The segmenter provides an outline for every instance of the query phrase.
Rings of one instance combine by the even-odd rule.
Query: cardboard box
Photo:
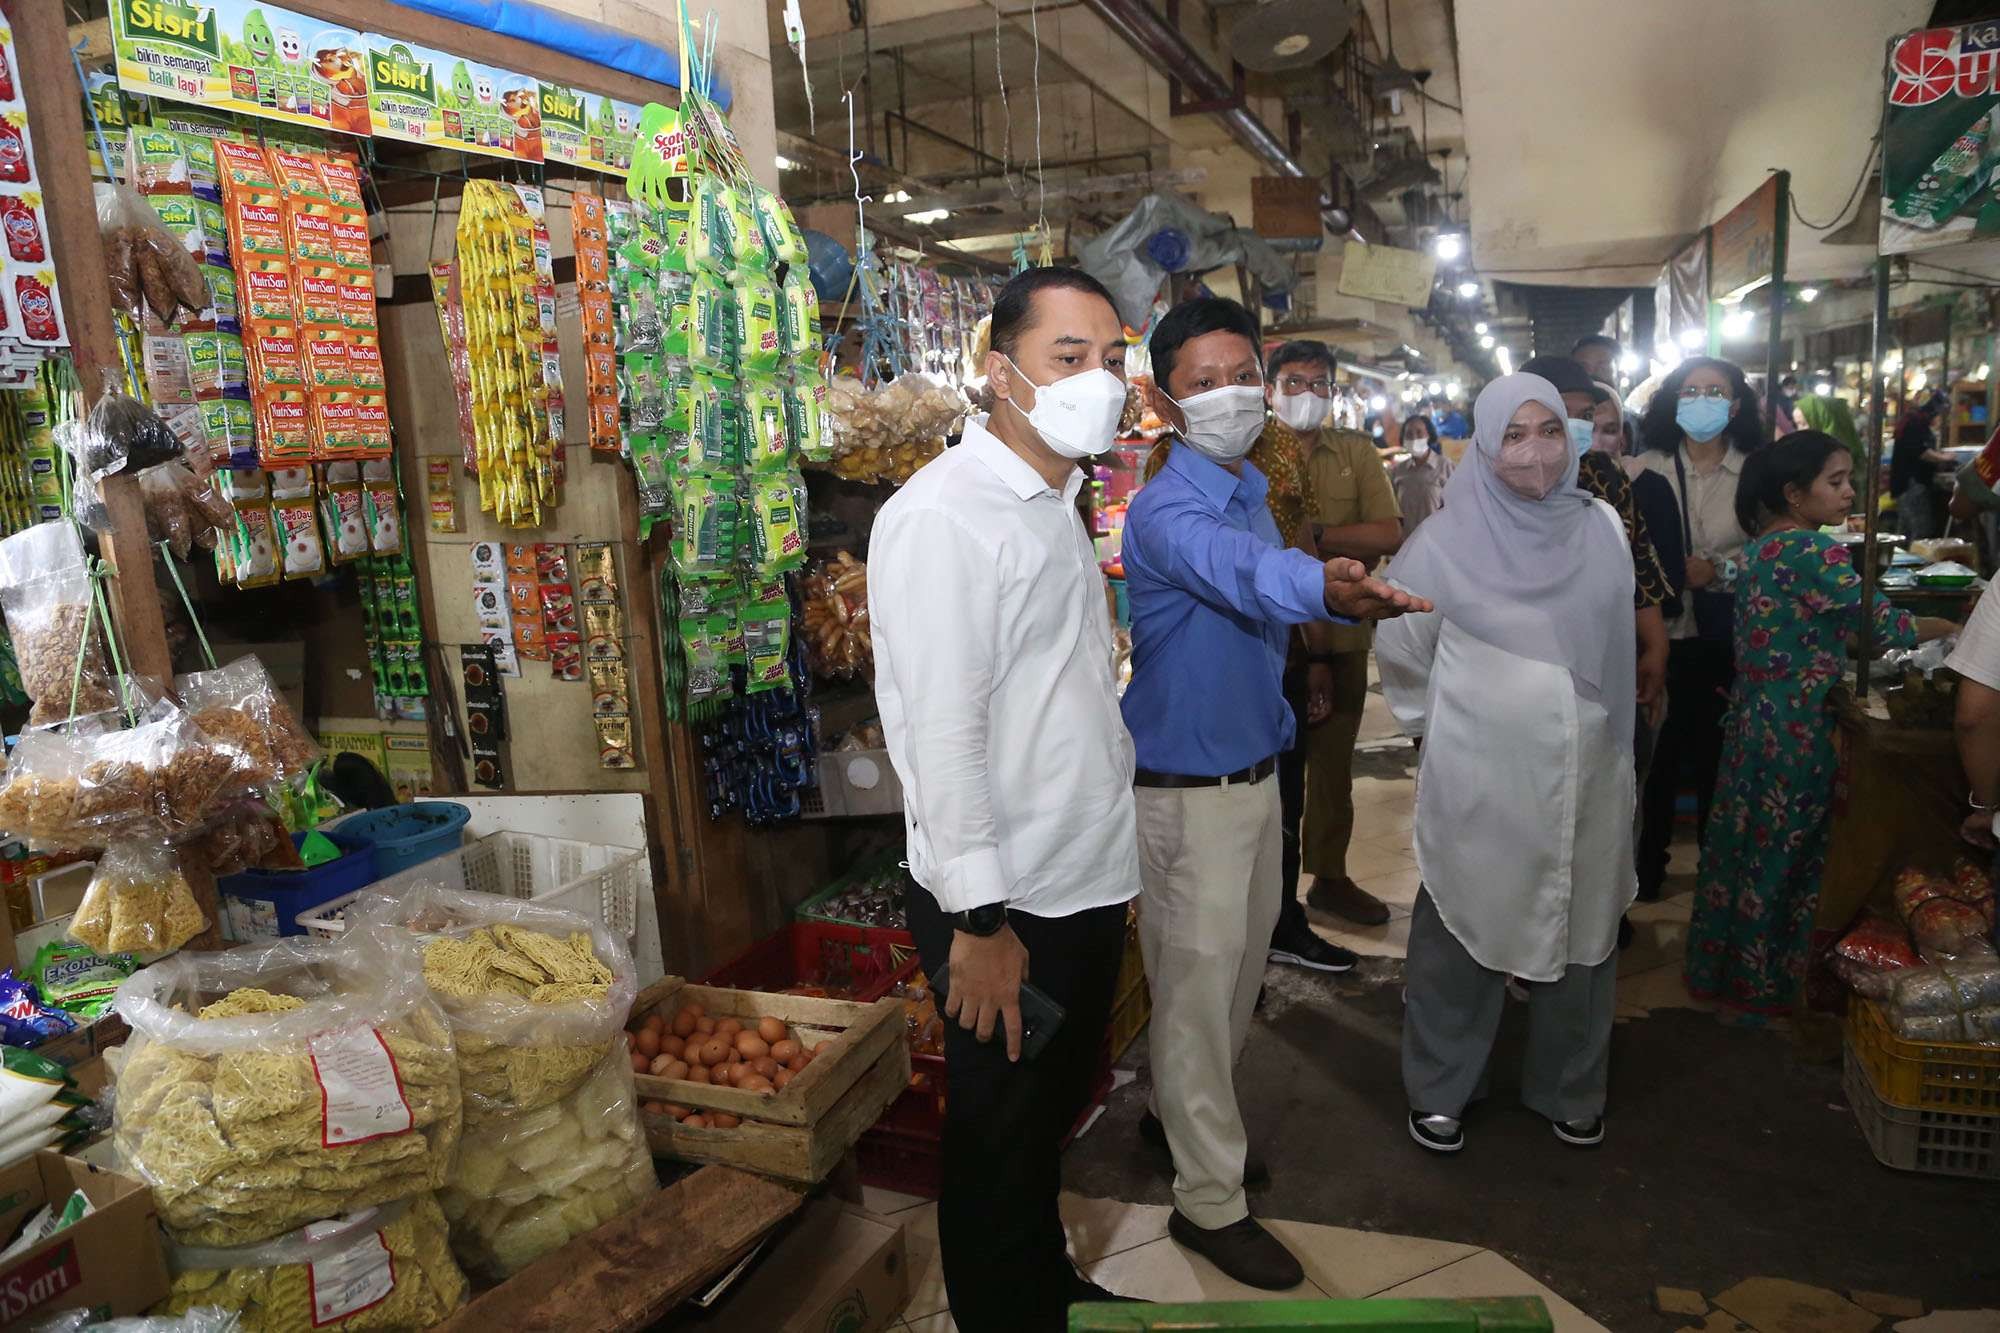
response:
[[[903,1225],[877,1218],[828,1198],[821,1198],[802,1208],[794,1224],[735,1282],[735,1289],[705,1312],[700,1325],[718,1330],[757,1330],[761,1333],[876,1333],[897,1327],[912,1294]]]
[[[136,1316],[165,1297],[169,1282],[151,1189],[130,1177],[98,1169],[46,1149],[0,1170],[0,1249],[13,1240],[27,1218],[47,1202],[59,1203],[81,1188],[97,1211],[0,1267],[0,1331],[22,1327],[63,1309],[90,1308],[107,1317]]]

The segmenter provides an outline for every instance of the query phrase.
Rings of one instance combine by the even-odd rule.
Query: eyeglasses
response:
[[[1711,385],[1704,388],[1685,386],[1679,391],[1678,397],[1684,401],[1693,401],[1699,398],[1718,399],[1734,398],[1732,390],[1726,386]]]
[[[1330,378],[1322,377],[1308,380],[1304,376],[1284,375],[1279,378],[1278,384],[1281,391],[1290,394],[1296,394],[1308,391],[1318,396],[1330,396],[1332,385]]]

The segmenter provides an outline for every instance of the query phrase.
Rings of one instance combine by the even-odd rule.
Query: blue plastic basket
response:
[[[460,850],[470,813],[464,805],[446,801],[420,801],[409,804],[386,807],[353,816],[337,825],[338,832],[373,843],[375,850],[375,878],[385,878],[420,863]]]
[[[342,828],[325,834],[343,853],[337,859],[303,871],[274,871],[253,869],[217,878],[217,888],[225,918],[224,933],[239,943],[306,933],[295,918],[327,901],[363,888],[375,881],[375,847],[365,839]],[[293,834],[294,845],[304,842],[305,833]]]

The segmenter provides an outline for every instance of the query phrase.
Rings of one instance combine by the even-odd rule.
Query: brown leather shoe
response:
[[[1306,899],[1312,907],[1344,918],[1358,925],[1377,926],[1387,923],[1391,916],[1388,906],[1363,889],[1350,878],[1343,876],[1337,878],[1315,877]]]

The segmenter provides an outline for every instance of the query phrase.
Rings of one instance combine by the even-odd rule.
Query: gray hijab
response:
[[[1440,615],[1468,634],[1517,656],[1565,667],[1585,694],[1602,702],[1625,745],[1631,745],[1636,688],[1633,562],[1619,523],[1577,486],[1578,458],[1571,450],[1562,480],[1544,497],[1535,501],[1516,494],[1499,479],[1494,467],[1508,423],[1524,404],[1533,400],[1562,418],[1567,415],[1561,396],[1545,378],[1518,372],[1490,382],[1476,400],[1474,442],[1444,488],[1443,507],[1412,534],[1386,572],[1390,580],[1434,602]]]

